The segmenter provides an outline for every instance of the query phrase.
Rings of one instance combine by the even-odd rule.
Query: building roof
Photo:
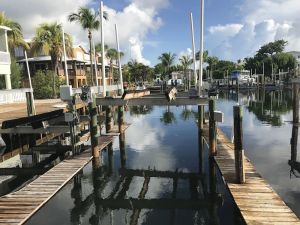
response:
[[[51,57],[49,56],[37,56],[39,57],[28,58],[28,62],[34,62],[47,61],[51,61]],[[79,60],[75,58],[71,58],[67,57],[67,61],[74,61],[79,62],[86,63],[85,61]],[[17,62],[23,62],[27,61],[24,59],[20,59],[22,60],[18,60]],[[62,59],[63,63],[64,61],[64,56]]]

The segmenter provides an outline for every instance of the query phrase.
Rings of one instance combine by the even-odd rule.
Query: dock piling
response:
[[[28,116],[36,115],[34,103],[33,96],[32,92],[26,92],[26,98],[27,112]]]
[[[204,115],[204,106],[198,105],[198,124],[199,132],[202,132],[203,131]]]
[[[245,183],[245,177],[244,158],[243,140],[243,136],[242,117],[242,107],[240,106],[235,106],[233,107],[234,115],[234,140],[235,160],[235,166],[236,178],[238,183]]]
[[[96,105],[95,98],[93,98],[92,102],[90,102],[88,106],[89,106],[90,122],[90,132],[91,138],[92,154],[94,158],[97,157],[97,159],[100,155],[97,147],[98,145],[98,136],[97,131],[98,133],[97,122],[97,109]]]
[[[210,157],[215,156],[216,154],[216,122],[214,117],[215,105],[215,101],[214,99],[210,99],[209,102],[209,153]]]
[[[109,133],[112,129],[112,110],[111,106],[106,106],[106,133]]]

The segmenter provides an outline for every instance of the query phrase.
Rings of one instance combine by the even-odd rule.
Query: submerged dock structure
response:
[[[176,105],[198,105],[199,146],[206,141],[210,149],[210,175],[214,173],[210,186],[211,191],[200,199],[184,201],[176,198],[176,183],[178,179],[190,179],[191,195],[199,195],[197,185],[203,185],[201,174],[166,171],[144,170],[133,170],[124,168],[124,156],[120,155],[121,159],[120,180],[109,197],[100,201],[106,207],[112,209],[118,208],[133,209],[132,224],[136,224],[142,208],[166,208],[170,209],[183,208],[197,209],[203,207],[211,207],[207,200],[213,198],[213,202],[218,202],[215,209],[222,203],[216,191],[216,179],[215,168],[219,168],[220,172],[243,219],[246,224],[300,224],[299,219],[254,168],[250,161],[244,155],[240,145],[238,149],[241,154],[237,154],[235,150],[237,146],[233,144],[229,140],[215,124],[215,112],[214,107],[209,107],[209,114],[210,122],[209,126],[203,124],[204,118],[204,105],[208,104],[208,98],[183,96],[167,98],[163,95],[149,95],[141,97],[133,95],[125,99],[118,97],[96,98],[96,106],[106,106],[106,134],[98,137],[97,148],[91,148],[85,151],[77,152],[72,157],[68,157],[58,164],[18,191],[11,193],[0,198],[0,224],[23,224],[44,205],[71,179],[89,162],[96,157],[95,150],[100,151],[111,144],[114,136],[120,134],[120,138],[128,126],[124,123],[123,106],[150,105],[165,105],[169,106]],[[151,177],[165,177],[173,179],[173,188],[172,199],[145,199]],[[144,176],[144,183],[137,199],[124,199],[124,194],[129,187],[131,181],[134,176]],[[1,133],[34,133],[34,128],[19,126],[13,127],[9,126],[4,129],[0,129]],[[118,126],[114,126],[111,120],[111,108],[114,106],[118,107]],[[37,128],[53,132],[58,131],[65,133],[68,127],[53,127]],[[96,133],[95,127],[102,125],[90,122],[90,131]],[[98,113],[94,110],[91,115],[91,119],[96,118]],[[65,147],[62,152],[70,151],[70,148]],[[86,198],[89,203],[94,194]],[[95,137],[91,133],[92,145]],[[110,149],[107,154],[112,155]],[[203,152],[204,147],[199,147]],[[120,150],[122,145],[120,140]]]

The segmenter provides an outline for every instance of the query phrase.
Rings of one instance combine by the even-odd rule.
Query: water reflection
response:
[[[151,114],[131,117],[127,114],[126,121],[132,124],[125,132],[121,132],[118,138],[102,153],[102,157],[90,164],[79,174],[26,224],[50,224],[194,224],[244,224],[235,220],[241,216],[235,214],[236,209],[223,184],[221,177],[212,161],[208,161],[207,148],[192,116],[185,121],[181,120],[182,108],[176,107],[170,108],[178,122],[172,130],[169,125],[160,122],[160,118],[165,108],[155,107]],[[193,112],[198,112],[193,108],[184,108]],[[45,216],[52,219],[44,221]],[[58,215],[53,218],[49,215]]]
[[[298,124],[292,123],[293,119],[293,115],[292,110],[294,105],[293,100],[294,95],[290,88],[286,88],[281,90],[242,90],[238,93],[234,92],[225,92],[221,93],[217,104],[217,108],[225,113],[225,123],[220,125],[223,131],[229,136],[231,135],[233,122],[232,113],[232,107],[238,102],[244,106],[244,113],[243,117],[244,129],[244,147],[246,156],[251,160],[257,170],[270,184],[280,196],[287,205],[295,212],[298,217],[300,216],[300,204],[299,200],[300,194],[300,179],[295,179],[299,177],[299,161],[297,158],[298,138]],[[299,110],[299,104],[294,108]]]
[[[282,116],[292,110],[292,95],[291,91],[285,90],[286,91],[281,90],[277,90],[267,91],[263,89],[259,89],[255,90],[239,91],[241,92],[237,93],[234,91],[227,92],[223,92],[220,94],[220,98],[223,99],[231,100],[239,102],[241,104],[246,106],[247,110],[255,115],[257,119],[266,124],[273,126],[282,126],[284,122]]]
[[[163,112],[163,114],[161,118],[160,117],[160,121],[164,123],[166,125],[171,124],[176,122],[176,118],[174,114],[170,109],[170,106],[167,106],[167,108],[165,112]]]
[[[292,135],[290,143],[291,143],[291,159],[289,160],[289,164],[291,167],[291,175],[293,175],[298,178],[300,177],[300,163],[298,162],[297,161],[297,151],[298,137],[299,117],[299,85],[297,84],[293,84],[293,114]]]
[[[129,111],[131,116],[145,115],[151,113],[153,110],[153,106],[144,106],[140,105],[142,106],[130,106],[130,110]]]

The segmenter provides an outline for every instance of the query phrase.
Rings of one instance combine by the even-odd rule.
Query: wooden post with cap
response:
[[[243,136],[242,115],[243,114],[241,106],[235,106],[233,107],[234,115],[234,143],[235,159],[235,163],[236,179],[238,183],[245,183],[245,177],[244,158],[243,140]]]

